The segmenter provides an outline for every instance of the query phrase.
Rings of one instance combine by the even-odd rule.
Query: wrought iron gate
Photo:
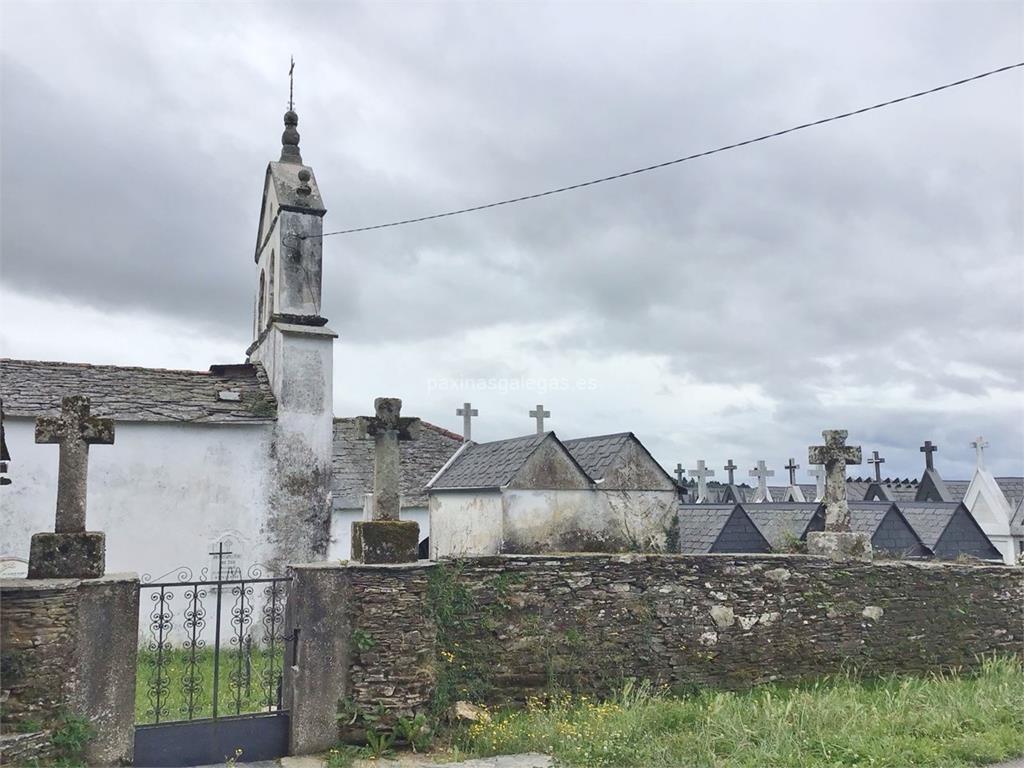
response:
[[[141,766],[187,766],[220,763],[233,759],[244,761],[271,759],[288,754],[288,711],[282,707],[281,679],[286,656],[295,646],[283,633],[288,578],[264,577],[260,566],[249,567],[245,572],[224,563],[229,553],[222,545],[211,555],[217,559],[215,579],[203,568],[196,579],[189,567],[173,570],[174,582],[144,577],[140,585],[140,640],[136,702],[135,764]]]

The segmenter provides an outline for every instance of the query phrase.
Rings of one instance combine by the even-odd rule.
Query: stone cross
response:
[[[789,483],[792,487],[796,485],[796,470],[801,467],[795,463],[795,459],[791,457],[788,464],[784,467],[789,473]]]
[[[402,401],[397,398],[376,398],[374,402],[375,417],[359,417],[359,430],[364,437],[374,437],[374,475],[372,520],[377,521],[398,521],[400,512],[400,459],[399,442],[413,440],[419,437],[420,419],[400,417]]]
[[[734,471],[739,467],[733,463],[733,459],[730,458],[727,463],[723,468],[727,471],[728,475],[728,484],[733,486],[734,482]]]
[[[456,415],[463,417],[464,424],[463,437],[466,442],[471,441],[471,423],[472,417],[479,416],[478,409],[472,408],[471,403],[466,402],[462,408],[457,408]]]
[[[824,465],[826,473],[824,499],[826,517],[825,522],[825,530],[829,532],[850,532],[850,514],[847,500],[846,477],[846,464],[862,464],[861,446],[846,446],[846,440],[849,433],[845,430],[824,430],[823,435],[825,444],[821,446],[813,446],[809,448],[809,463]]]
[[[674,473],[677,479],[677,483],[682,486],[684,482],[685,471],[681,463],[677,463]]]
[[[809,475],[815,478],[816,484],[816,490],[815,501],[821,501],[824,495],[825,479],[826,473],[824,467],[818,466],[808,470]]]
[[[984,459],[983,452],[985,448],[989,446],[989,443],[985,441],[982,436],[978,436],[970,445],[976,450],[977,469],[982,470],[984,469]]]
[[[934,469],[933,462],[933,453],[938,450],[938,446],[932,444],[931,440],[926,440],[923,446],[919,447],[919,451],[926,454],[926,469],[930,470]]]
[[[703,460],[697,460],[697,469],[693,470],[689,470],[689,476],[697,478],[698,490],[697,502],[705,501],[707,497],[707,485],[706,478],[715,474],[714,470],[706,468],[706,462]]]
[[[59,460],[55,533],[84,533],[86,529],[86,501],[89,446],[93,444],[109,445],[114,443],[114,422],[109,419],[101,419],[90,415],[90,399],[84,396],[63,397],[60,416],[37,418],[35,428],[35,442],[41,444],[57,444],[59,448]]]
[[[551,416],[550,411],[544,410],[544,406],[542,404],[538,404],[535,410],[529,412],[530,416],[536,419],[537,430],[537,434],[544,434],[544,419]]]
[[[767,483],[767,478],[775,475],[774,471],[766,469],[766,462],[763,460],[759,460],[755,468],[749,471],[749,476],[757,478],[758,488],[757,501],[764,501],[768,498]]]
[[[875,482],[881,482],[881,464],[885,463],[885,459],[879,456],[879,452],[877,450],[872,452],[872,458],[867,460],[867,464],[874,465],[875,473]]]

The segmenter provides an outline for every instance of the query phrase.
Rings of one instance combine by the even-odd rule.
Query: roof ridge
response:
[[[589,435],[581,437],[562,440],[560,441],[564,444],[586,440],[607,439],[605,438],[616,437],[635,436],[632,431],[625,431],[598,435]]]
[[[172,373],[179,373],[208,376],[213,375],[209,369],[203,370],[176,368],[167,368],[148,366],[130,366],[126,365],[86,363],[61,361],[51,361],[34,359],[0,358],[0,364],[11,363],[18,363],[53,366],[62,366],[70,368],[89,369],[114,369],[126,371],[152,371]],[[256,365],[250,362],[216,364],[212,365],[236,366],[241,365]]]

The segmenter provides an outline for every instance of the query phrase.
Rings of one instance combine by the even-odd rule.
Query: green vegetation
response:
[[[196,651],[194,673],[189,650],[175,649],[164,652],[162,663],[158,670],[156,653],[139,650],[136,689],[136,723],[143,724],[156,722],[154,690],[159,682],[160,692],[160,722],[212,717],[212,694],[214,674],[214,657],[212,649]],[[283,650],[276,647],[273,657],[265,651],[254,647],[250,653],[222,647],[218,673],[218,714],[223,715],[267,711],[276,706],[278,678],[282,670]],[[189,717],[190,700],[193,713]]]
[[[79,715],[62,714],[54,724],[50,734],[50,742],[54,751],[53,755],[55,768],[76,768],[85,766],[85,748],[87,744],[94,736],[95,732],[89,721]]]
[[[837,768],[841,766],[869,766],[873,768],[954,767],[987,764],[1024,753],[1024,663],[1019,659],[988,660],[976,674],[943,673],[919,678],[893,676],[862,681],[848,674],[801,686],[768,685],[745,692],[706,691],[679,699],[645,685],[626,685],[621,694],[606,702],[595,702],[583,696],[554,696],[546,701],[532,700],[525,709],[494,712],[488,722],[478,722],[453,733],[453,750],[460,755],[484,756],[532,751],[552,754],[560,765],[586,767],[596,766],[698,768]]]

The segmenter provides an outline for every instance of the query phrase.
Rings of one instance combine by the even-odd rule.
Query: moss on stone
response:
[[[358,521],[352,523],[352,561],[368,564],[389,564],[414,562],[418,559],[419,525],[414,521]]]

